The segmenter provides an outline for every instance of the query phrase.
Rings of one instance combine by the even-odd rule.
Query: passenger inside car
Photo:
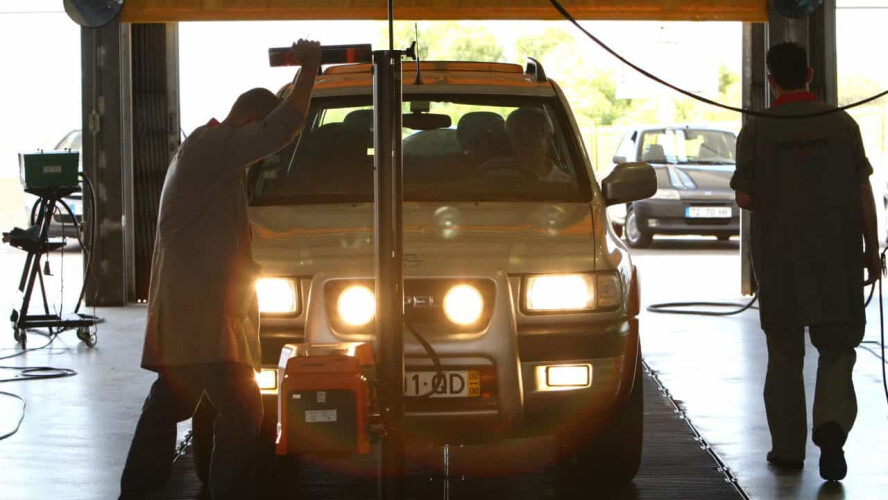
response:
[[[521,107],[510,113],[505,123],[505,128],[514,153],[511,157],[491,160],[481,165],[480,170],[483,176],[516,176],[553,183],[568,183],[573,181],[572,177],[561,168],[549,152],[554,133],[553,127],[548,117],[542,109],[534,107]]]

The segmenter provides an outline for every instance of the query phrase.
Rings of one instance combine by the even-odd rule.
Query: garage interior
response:
[[[13,326],[0,333],[0,369],[7,377],[0,388],[21,398],[0,397],[0,435],[14,431],[0,442],[2,498],[117,498],[123,465],[144,398],[156,375],[140,368],[158,205],[167,168],[182,140],[179,23],[221,21],[322,20],[386,20],[384,2],[265,1],[261,0],[169,2],[160,0],[124,0],[121,16],[101,28],[81,28],[83,173],[95,183],[94,225],[86,227],[84,241],[91,241],[89,257],[61,256],[68,285],[60,294],[66,304],[74,303],[85,275],[85,310],[104,320],[95,327],[97,342],[93,348],[69,332],[54,336],[29,331],[26,351],[14,337]],[[630,251],[643,285],[639,322],[644,365],[644,440],[640,471],[631,483],[608,487],[587,480],[586,473],[556,461],[553,443],[545,438],[511,439],[495,444],[435,444],[407,446],[403,498],[701,498],[797,498],[854,499],[883,498],[888,487],[886,395],[883,391],[884,354],[879,346],[881,289],[866,308],[867,327],[854,372],[860,415],[845,448],[850,474],[841,482],[824,482],[817,472],[818,448],[809,442],[804,470],[792,474],[773,470],[764,459],[771,445],[762,396],[768,354],[756,307],[728,317],[660,314],[645,309],[656,303],[705,300],[750,301],[755,291],[749,256],[750,220],[743,214],[740,237],[723,242],[704,239],[657,239],[652,247]],[[794,41],[807,48],[815,76],[810,89],[827,103],[838,104],[836,0],[826,0],[810,15],[794,19],[780,14],[769,0],[592,0],[563,2],[577,20],[742,22],[742,108],[763,111],[771,102],[764,60],[767,48],[779,41]],[[376,454],[357,458],[317,458],[304,462],[282,490],[268,494],[283,498],[394,498],[384,487],[378,492]],[[574,30],[546,0],[515,2],[416,1],[393,4],[397,20],[557,20],[561,29]],[[193,471],[189,421],[179,424],[172,476],[157,498],[210,498]],[[24,257],[5,244],[0,250],[7,279],[0,289],[2,304],[21,304],[16,286]],[[808,341],[806,345],[805,380],[809,412],[814,392],[817,351]],[[44,367],[28,373],[8,367]],[[61,367],[77,375],[55,377]],[[49,373],[53,380],[30,380]],[[93,272],[82,273],[89,259]],[[690,64],[677,56],[675,64]]]

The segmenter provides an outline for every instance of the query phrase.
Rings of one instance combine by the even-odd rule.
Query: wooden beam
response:
[[[379,0],[126,0],[121,17],[123,22],[138,23],[196,21],[272,20],[386,20],[386,3]],[[767,0],[560,0],[566,9],[579,20],[672,20],[768,22]],[[395,17],[400,20],[482,20],[493,19],[560,20],[560,16],[547,0],[400,0],[395,3]]]

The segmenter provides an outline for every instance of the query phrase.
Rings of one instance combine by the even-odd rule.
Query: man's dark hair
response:
[[[262,120],[281,102],[273,93],[266,89],[262,88],[254,88],[240,95],[229,112],[228,117],[238,121],[245,120]]]
[[[807,54],[804,48],[794,42],[782,42],[771,47],[767,54],[766,62],[768,70],[780,87],[785,90],[794,90],[804,88],[807,82],[808,68]]]

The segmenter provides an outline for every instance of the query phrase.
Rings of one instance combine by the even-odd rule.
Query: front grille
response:
[[[404,280],[405,318],[406,323],[423,335],[443,335],[461,333],[477,333],[486,329],[491,319],[496,293],[496,286],[493,280],[482,278],[461,279],[457,278],[412,278]],[[468,325],[457,325],[447,318],[443,308],[444,296],[454,286],[459,284],[468,284],[479,290],[484,302],[484,308],[478,321]],[[372,334],[375,330],[375,321],[362,327],[353,327],[346,324],[339,318],[337,307],[339,294],[352,285],[362,285],[374,290],[373,280],[343,280],[329,280],[325,285],[325,305],[333,330],[343,334]]]

